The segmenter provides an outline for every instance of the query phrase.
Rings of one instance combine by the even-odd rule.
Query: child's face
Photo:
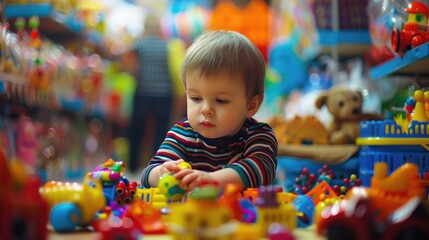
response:
[[[230,136],[236,134],[242,126],[246,118],[254,115],[256,111],[259,104],[254,105],[258,98],[254,97],[248,104],[246,96],[244,82],[240,79],[232,79],[233,77],[227,74],[220,73],[212,76],[207,76],[201,75],[199,71],[194,71],[186,74],[187,110],[187,116],[191,126],[200,134],[207,138],[217,138],[225,136]],[[256,110],[254,108],[256,105]]]

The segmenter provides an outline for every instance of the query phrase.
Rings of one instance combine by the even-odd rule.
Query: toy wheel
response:
[[[71,202],[65,202],[56,205],[51,209],[50,216],[50,223],[56,232],[69,232],[74,230],[78,226],[81,221],[81,214],[80,210],[77,205]]]
[[[399,52],[400,48],[400,34],[399,30],[393,30],[391,34],[391,44],[392,48],[394,51],[395,52]]]

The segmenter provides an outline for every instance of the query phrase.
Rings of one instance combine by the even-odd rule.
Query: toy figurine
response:
[[[398,53],[402,55],[407,51],[411,49],[419,46],[429,41],[428,27],[428,23],[429,9],[424,3],[415,1],[408,4],[407,8],[405,10],[408,14],[408,20],[403,26],[403,30],[396,29],[392,31],[391,38],[391,45],[393,50]]]

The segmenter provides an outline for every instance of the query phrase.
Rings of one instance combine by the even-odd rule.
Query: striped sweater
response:
[[[209,172],[213,172],[225,168],[231,168],[239,174],[243,182],[245,188],[254,187],[272,184],[275,178],[277,163],[277,153],[278,145],[276,137],[273,130],[268,124],[256,121],[252,118],[246,120],[241,130],[234,136],[212,139],[205,138],[197,133],[190,125],[186,118],[172,127],[156,154],[150,161],[147,167],[142,171],[141,182],[144,187],[149,187],[148,178],[150,171],[155,167],[166,161],[182,159],[191,164],[193,169]]]

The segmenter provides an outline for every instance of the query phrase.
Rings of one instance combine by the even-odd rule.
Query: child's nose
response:
[[[205,115],[212,115],[214,114],[214,110],[213,109],[209,103],[204,103],[202,107],[201,112]]]

